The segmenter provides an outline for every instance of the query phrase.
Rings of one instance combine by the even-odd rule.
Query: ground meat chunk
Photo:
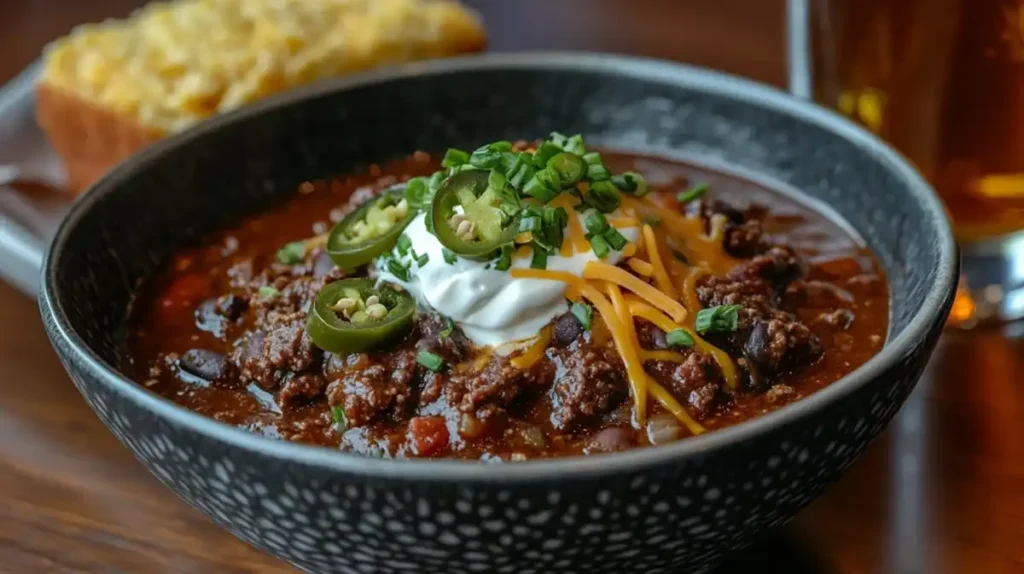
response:
[[[622,362],[613,349],[585,346],[573,350],[563,349],[551,352],[556,366],[555,382],[549,393],[552,425],[557,429],[564,430],[585,419],[606,413],[619,404],[627,395],[627,385]]]
[[[328,401],[331,406],[340,406],[344,409],[348,425],[353,427],[364,426],[388,412],[399,416],[407,411],[408,407],[414,403],[416,368],[414,351],[400,351],[383,362],[374,362],[363,368],[346,372],[342,378],[331,383],[327,390]]]
[[[254,381],[261,387],[269,390],[276,389],[288,372],[298,373],[306,370],[320,359],[322,353],[312,342],[305,330],[305,313],[289,313],[281,314],[272,312],[267,314],[260,328],[248,332],[237,342],[231,357],[232,361],[240,367],[240,374],[243,381]]]
[[[306,400],[313,399],[322,394],[327,384],[326,380],[322,375],[314,373],[305,373],[303,374],[286,376],[284,382],[277,396],[278,404],[283,408],[296,403]]]
[[[229,283],[232,288],[242,288],[247,287],[252,280],[255,274],[254,269],[254,263],[252,258],[246,258],[236,262],[228,269],[226,274],[229,278]]]
[[[792,387],[785,384],[777,384],[770,388],[765,394],[765,400],[770,404],[778,404],[792,401],[797,398],[797,391]]]
[[[744,309],[739,313],[741,329],[745,326],[745,319],[750,316],[759,317],[769,313],[773,296],[772,288],[766,281],[752,279],[734,279],[707,275],[698,282],[697,293],[701,304],[704,308],[726,305],[739,305]]]
[[[841,330],[846,330],[851,327],[855,319],[855,314],[849,309],[840,308],[830,312],[824,312],[818,316],[817,321],[825,324],[834,329]]]
[[[740,224],[728,224],[725,228],[723,245],[727,253],[735,257],[750,257],[765,251],[769,246],[764,239],[763,234],[762,223],[757,220],[750,220]]]
[[[783,321],[779,319],[771,319],[766,321],[759,321],[751,328],[743,349],[743,354],[747,360],[757,363],[758,371],[764,375],[769,375],[804,365],[818,358],[821,353],[821,343],[811,332],[807,326],[797,321]]]
[[[762,253],[736,266],[726,274],[728,278],[736,280],[758,280],[770,282],[775,290],[781,292],[792,281],[800,277],[803,273],[803,267],[798,256],[791,248],[784,246],[775,246]]]
[[[719,367],[712,356],[692,351],[681,364],[663,361],[649,361],[645,366],[659,381],[667,385],[675,396],[689,405],[688,411],[698,419],[705,417],[728,396],[722,389],[724,381]]]
[[[482,420],[491,417],[521,396],[532,394],[550,384],[553,373],[550,362],[542,360],[529,369],[520,369],[511,365],[507,359],[495,356],[483,370],[452,375],[445,390],[448,403],[463,413],[472,414]]]

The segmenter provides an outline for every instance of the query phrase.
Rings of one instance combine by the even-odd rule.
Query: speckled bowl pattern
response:
[[[754,83],[681,65],[619,57],[576,54],[494,55],[408,66],[312,87],[215,120],[153,146],[109,174],[75,205],[47,256],[40,302],[47,330],[75,384],[99,417],[166,486],[242,539],[309,572],[514,573],[696,572],[713,565],[722,554],[745,544],[764,529],[788,520],[842,473],[892,418],[913,388],[938,337],[953,298],[958,258],[942,209],[930,188],[892,151],[838,116]],[[393,461],[362,458],[263,438],[186,411],[124,378],[115,367],[125,328],[126,309],[136,286],[182,247],[295,189],[302,180],[344,173],[419,149],[470,148],[488,140],[539,137],[553,130],[584,133],[590,142],[672,155],[795,188],[838,213],[871,244],[888,272],[892,292],[890,332],[885,350],[853,374],[809,398],[751,422],[672,445],[611,455],[498,465],[450,461]]]

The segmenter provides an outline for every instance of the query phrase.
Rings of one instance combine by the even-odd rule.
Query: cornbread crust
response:
[[[237,4],[242,0],[177,0],[150,5],[125,20],[83,26],[51,44],[46,50],[44,73],[36,92],[38,123],[65,164],[71,192],[80,193],[114,165],[150,143],[211,116],[311,82],[392,63],[476,52],[485,48],[487,36],[477,16],[454,1],[388,0],[332,0],[341,30],[347,33],[339,35],[331,25],[302,40],[313,51],[295,52],[295,46],[282,44],[250,46],[245,35],[235,36],[244,65],[236,57],[233,68],[221,68],[184,59],[172,65],[165,59],[181,52],[160,52],[169,49],[161,27],[153,37],[155,21],[174,30],[174,21],[166,18],[189,11],[193,15],[219,10],[221,14],[234,14],[228,8],[286,6],[301,0],[248,0],[253,4]],[[149,65],[135,58],[136,54],[154,54],[159,58]],[[220,54],[216,49],[201,48],[199,54]],[[316,62],[317,69],[302,67],[305,61]],[[119,49],[110,49],[110,41],[122,42]],[[252,33],[267,29],[260,21]],[[429,28],[417,25],[421,17]]]
[[[159,129],[143,127],[132,117],[94,104],[66,91],[41,83],[36,90],[37,121],[64,163],[71,193],[79,194],[119,162],[150,143],[160,139],[164,135]]]

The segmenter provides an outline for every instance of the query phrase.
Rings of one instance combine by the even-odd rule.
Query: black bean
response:
[[[178,365],[185,372],[210,382],[224,379],[229,372],[230,364],[224,356],[216,352],[204,349],[190,349],[183,354],[179,360]]]
[[[221,334],[224,320],[217,308],[217,298],[212,298],[201,303],[196,309],[194,315],[196,327],[200,330],[216,334]]]
[[[556,318],[554,326],[554,342],[556,346],[563,347],[567,346],[577,339],[583,333],[583,328],[580,322],[570,311]]]
[[[224,317],[232,321],[236,320],[249,308],[249,300],[236,294],[228,294],[217,299],[216,310]]]
[[[743,350],[744,356],[750,361],[763,365],[770,363],[772,358],[769,346],[770,342],[768,327],[768,323],[763,321],[758,321],[751,329]]]

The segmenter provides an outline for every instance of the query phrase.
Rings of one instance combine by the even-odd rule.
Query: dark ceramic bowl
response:
[[[842,118],[757,84],[681,65],[609,56],[550,54],[489,56],[408,66],[313,87],[222,117],[153,146],[110,173],[73,207],[46,260],[41,300],[47,330],[74,382],[99,417],[163,483],[244,541],[313,572],[492,572],[525,574],[698,571],[768,527],[787,521],[844,471],[897,412],[919,378],[950,308],[957,274],[957,252],[940,203],[927,184],[893,151]],[[270,440],[189,412],[133,383],[116,370],[128,306],[135,288],[183,246],[294,189],[300,181],[345,172],[419,149],[471,148],[484,141],[542,136],[553,130],[576,132],[613,147],[662,151],[706,165],[722,166],[796,189],[834,209],[871,244],[888,273],[891,290],[891,324],[885,349],[854,373],[813,396],[756,420],[672,445],[611,455],[498,465],[450,461],[392,461],[349,456],[331,450]]]

